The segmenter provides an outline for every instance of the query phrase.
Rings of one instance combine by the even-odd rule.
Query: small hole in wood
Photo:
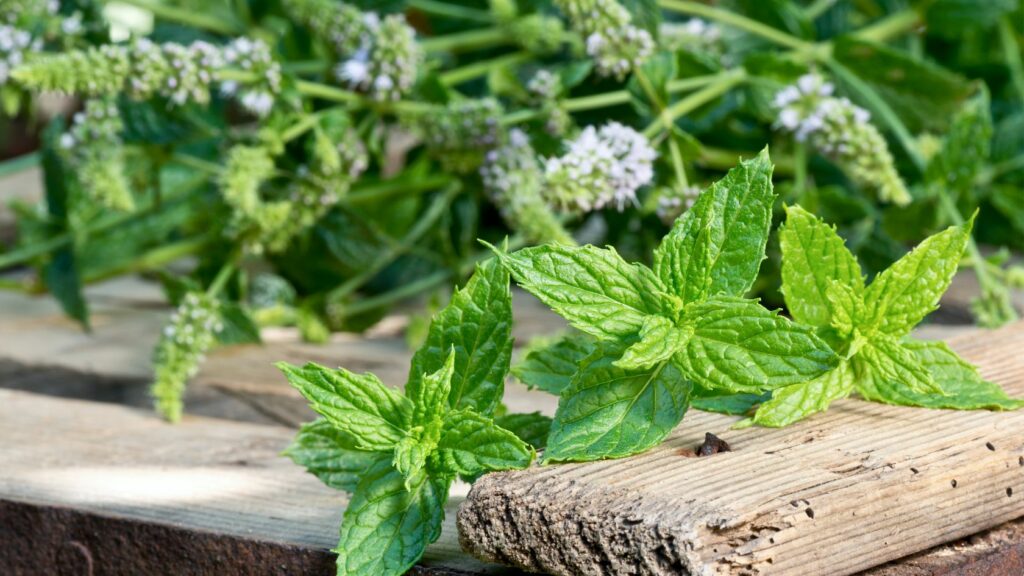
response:
[[[1019,466],[1024,467],[1024,456],[1022,456],[1018,458],[1018,462]]]
[[[771,544],[775,544],[775,542],[774,538],[769,538],[770,545]]]
[[[986,442],[985,446],[991,451],[995,451],[996,449],[994,445],[990,442]]]
[[[1013,493],[1013,491],[1012,487],[1007,487],[1006,489],[1006,493],[1007,497],[1012,497]]]
[[[951,486],[954,488],[956,488],[958,484],[956,479],[953,479],[951,482]]]
[[[790,502],[791,506],[796,507],[800,506],[799,505],[799,501],[795,500],[794,500]]]
[[[773,564],[773,558],[770,557],[766,559],[766,562],[769,564]]]
[[[918,474],[919,472],[919,470],[915,468],[911,467],[910,470],[913,474]]]
[[[808,507],[805,511],[806,515],[810,518],[813,519],[815,516],[813,509],[809,508]]]

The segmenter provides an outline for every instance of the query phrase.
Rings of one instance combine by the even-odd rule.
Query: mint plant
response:
[[[860,265],[833,228],[798,206],[786,208],[786,223],[780,230],[783,290],[789,312],[795,320],[814,327],[836,350],[841,360],[835,368],[812,380],[774,390],[770,399],[760,405],[750,422],[765,426],[784,426],[826,409],[834,401],[856,392],[866,400],[899,405],[959,409],[1014,409],[1024,406],[1024,400],[1009,398],[999,386],[983,379],[974,367],[958,357],[944,342],[919,341],[909,336],[910,331],[933,310],[948,287],[964,251],[973,221],[934,234],[879,275],[867,286]]]
[[[493,260],[480,266],[469,282],[433,320],[426,343],[414,355],[404,394],[385,386],[373,373],[355,374],[344,369],[330,369],[310,362],[302,367],[278,364],[290,382],[304,395],[321,418],[303,426],[286,454],[329,486],[353,494],[343,517],[338,552],[338,575],[402,575],[421,558],[427,546],[439,537],[450,486],[456,477],[471,479],[485,472],[528,467],[535,451],[514,433],[497,425],[491,417],[500,403],[510,355],[511,303],[508,274]],[[524,431],[537,424],[535,415],[507,415],[504,419]]]
[[[557,342],[550,351],[532,357],[516,371],[526,382],[561,394],[544,457],[544,462],[579,461],[626,456],[655,446],[683,419],[695,386],[735,393],[760,393],[817,377],[836,366],[837,359],[829,347],[808,328],[792,322],[743,297],[756,278],[770,228],[774,194],[771,182],[772,167],[766,151],[743,163],[700,195],[692,209],[679,219],[654,254],[654,269],[623,260],[613,249],[551,245],[523,249],[513,253],[495,249],[495,253],[519,284],[593,339]],[[557,367],[548,375],[534,367],[545,362]],[[567,382],[568,366],[579,363]],[[533,370],[539,377],[526,376]]]

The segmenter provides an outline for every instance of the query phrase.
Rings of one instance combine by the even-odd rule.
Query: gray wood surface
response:
[[[891,407],[852,399],[836,403],[830,411],[784,429],[731,430],[735,417],[692,412],[662,446],[638,457],[595,463],[538,467],[524,471],[489,475],[476,483],[458,514],[462,545],[480,557],[556,574],[728,574],[761,575],[850,574],[957,539],[1024,515],[1024,411],[998,413],[983,411],[960,412]],[[1012,394],[1024,397],[1024,322],[997,331],[964,335],[951,345]],[[707,432],[713,432],[730,443],[734,451],[701,458],[687,457]]]

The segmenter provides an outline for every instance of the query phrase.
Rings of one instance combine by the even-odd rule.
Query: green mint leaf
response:
[[[943,342],[932,342],[908,340],[903,343],[904,347],[914,353],[946,395],[921,394],[905,389],[898,389],[897,393],[887,397],[886,401],[894,404],[932,408],[963,409],[1015,410],[1024,406],[1024,399],[1010,398],[1001,387],[982,378],[974,366],[964,361]]]
[[[371,451],[391,450],[402,438],[410,425],[413,409],[412,403],[398,392],[383,385],[377,377],[370,373],[355,374],[341,368],[333,370],[313,363],[300,367],[283,362],[277,364],[292,385],[296,388],[309,400],[311,408],[322,416],[336,428],[353,439],[353,448]]]
[[[859,289],[835,280],[830,280],[826,289],[826,298],[829,304],[831,316],[830,320],[831,326],[845,338],[849,339],[853,334],[854,329],[862,322],[866,313],[863,295],[863,288]]]
[[[876,276],[866,292],[865,305],[874,325],[882,332],[894,336],[903,336],[935,309],[940,297],[947,289],[958,266],[970,234],[971,222],[962,227],[951,227],[924,240],[916,248]]]
[[[908,392],[927,394],[943,395],[943,391],[915,353],[904,346],[901,341],[882,335],[877,335],[864,345],[854,357],[854,369],[857,375],[857,392],[866,399],[886,403],[894,403]]]
[[[532,461],[535,454],[533,449],[515,434],[496,425],[491,419],[469,410],[456,410],[448,414],[437,448],[438,467],[446,474],[465,476],[475,476],[485,472],[526,468]]]
[[[443,367],[451,348],[455,350],[454,369],[448,403],[453,408],[469,407],[483,414],[491,414],[503,396],[504,380],[509,368],[512,347],[511,328],[512,322],[511,299],[508,273],[495,259],[479,265],[466,286],[454,294],[449,304],[433,318],[426,341],[413,357],[406,389],[410,395],[416,394],[424,374],[435,372]]]
[[[525,442],[537,449],[543,449],[546,445],[547,438],[551,427],[552,419],[538,412],[530,413],[516,413],[503,415],[494,419],[496,425],[513,433]]]
[[[686,303],[698,301],[719,293],[741,296],[749,290],[755,280],[763,257],[771,223],[772,207],[775,196],[771,182],[773,167],[765,149],[757,157],[743,162],[701,194],[695,204],[676,223],[654,254],[654,270],[670,292],[679,296]]]
[[[351,439],[322,418],[302,425],[294,441],[283,454],[321,480],[326,486],[348,492],[354,491],[362,475],[380,460],[390,460],[390,454],[386,452],[371,452],[355,450]]]
[[[572,377],[575,373],[580,362],[594,350],[594,340],[589,336],[581,334],[571,334],[547,346],[529,351],[523,359],[512,367],[512,374],[528,387],[537,388],[552,394],[557,395],[569,386]]]
[[[644,370],[626,370],[614,365],[622,353],[622,346],[614,343],[599,343],[594,353],[584,360],[570,386],[562,394],[544,455],[545,462],[598,460],[625,456],[644,451],[660,443],[682,419],[688,406],[690,384],[673,361],[667,361]]]
[[[854,390],[855,376],[847,361],[843,361],[840,365],[820,376],[807,382],[783,387],[773,391],[771,399],[763,403],[757,410],[752,421],[759,425],[769,427],[783,427],[805,418],[817,412],[825,411],[833,401],[847,397]]]
[[[755,407],[771,397],[770,393],[759,394],[739,393],[730,393],[712,390],[694,384],[691,400],[691,407],[699,410],[730,415],[746,415]]]
[[[416,427],[395,446],[392,462],[392,466],[405,478],[405,489],[412,491],[419,487],[427,477],[426,463],[428,457],[436,446],[436,437],[432,443],[426,437],[423,427]]]
[[[449,353],[443,365],[436,371],[430,374],[425,374],[418,380],[417,385],[406,390],[406,395],[412,402],[414,407],[413,411],[412,422],[417,425],[426,425],[436,420],[442,419],[449,406],[449,402],[455,366],[456,353],[453,348]]]
[[[664,362],[670,358],[683,346],[688,334],[678,328],[669,320],[661,316],[648,316],[644,321],[639,334],[640,340],[628,347],[622,357],[615,362],[616,366],[627,370],[642,369]]]
[[[993,128],[989,95],[984,84],[979,84],[979,92],[964,104],[962,108],[954,117],[941,149],[930,161],[926,169],[925,178],[929,184],[941,189],[941,193],[968,194],[974,189],[978,175],[984,168],[990,157]]]
[[[833,226],[828,225],[799,206],[786,207],[786,221],[779,229],[779,239],[782,255],[782,265],[781,269],[782,289],[790,314],[796,321],[818,327],[826,327],[831,324],[836,304],[828,296],[829,282],[837,282],[853,289],[854,294],[862,294],[864,290],[864,281],[859,264]]]
[[[684,325],[694,330],[677,357],[686,376],[705,387],[738,392],[757,393],[813,379],[836,365],[838,361],[831,349],[807,327],[794,323],[759,305],[756,301],[726,296],[714,296],[706,302],[688,305],[684,313]]]
[[[412,491],[405,489],[405,478],[385,460],[374,465],[361,479],[345,512],[341,527],[338,547],[337,572],[338,576],[399,576],[406,573],[422,556],[427,546],[439,537],[444,517],[444,507],[452,480],[431,478]]]
[[[637,335],[646,316],[665,314],[662,294],[665,289],[652,271],[641,265],[625,262],[613,248],[602,249],[592,246],[573,247],[560,245],[546,245],[523,249],[511,254],[500,251],[495,251],[503,265],[508,269],[522,287],[533,294],[580,330],[601,339],[615,339]]]

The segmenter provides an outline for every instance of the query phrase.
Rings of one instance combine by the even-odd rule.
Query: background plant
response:
[[[309,340],[324,340],[332,330],[361,330],[374,323],[398,300],[441,289],[466,276],[482,254],[475,238],[497,240],[512,232],[512,246],[549,242],[613,244],[627,261],[646,260],[674,219],[694,203],[697,191],[766,144],[772,145],[779,196],[833,222],[869,276],[886,269],[911,245],[979,210],[964,262],[981,283],[973,309],[979,322],[992,327],[1016,317],[1009,291],[1024,280],[1002,251],[982,252],[976,242],[1022,249],[1024,95],[1019,2],[988,2],[965,11],[960,2],[725,1],[709,4],[684,0],[469,2],[426,0],[362,4],[309,0],[178,1],[126,0],[156,17],[150,30],[111,29],[104,14],[117,16],[116,7],[95,1],[27,2],[0,2],[0,94],[7,116],[33,117],[39,92],[67,92],[79,97],[80,117],[49,123],[38,156],[46,172],[47,195],[42,207],[19,206],[19,243],[0,255],[0,267],[31,265],[38,274],[13,288],[51,291],[70,315],[89,325],[83,285],[122,274],[165,270],[168,263],[191,255],[198,265],[184,278],[164,278],[170,294],[184,284],[210,302],[223,329],[172,354],[166,337],[156,355],[163,411],[174,417],[186,377],[209,345],[258,339],[258,324],[295,324]],[[769,235],[766,260],[749,291],[770,307],[782,306],[778,241]]]

